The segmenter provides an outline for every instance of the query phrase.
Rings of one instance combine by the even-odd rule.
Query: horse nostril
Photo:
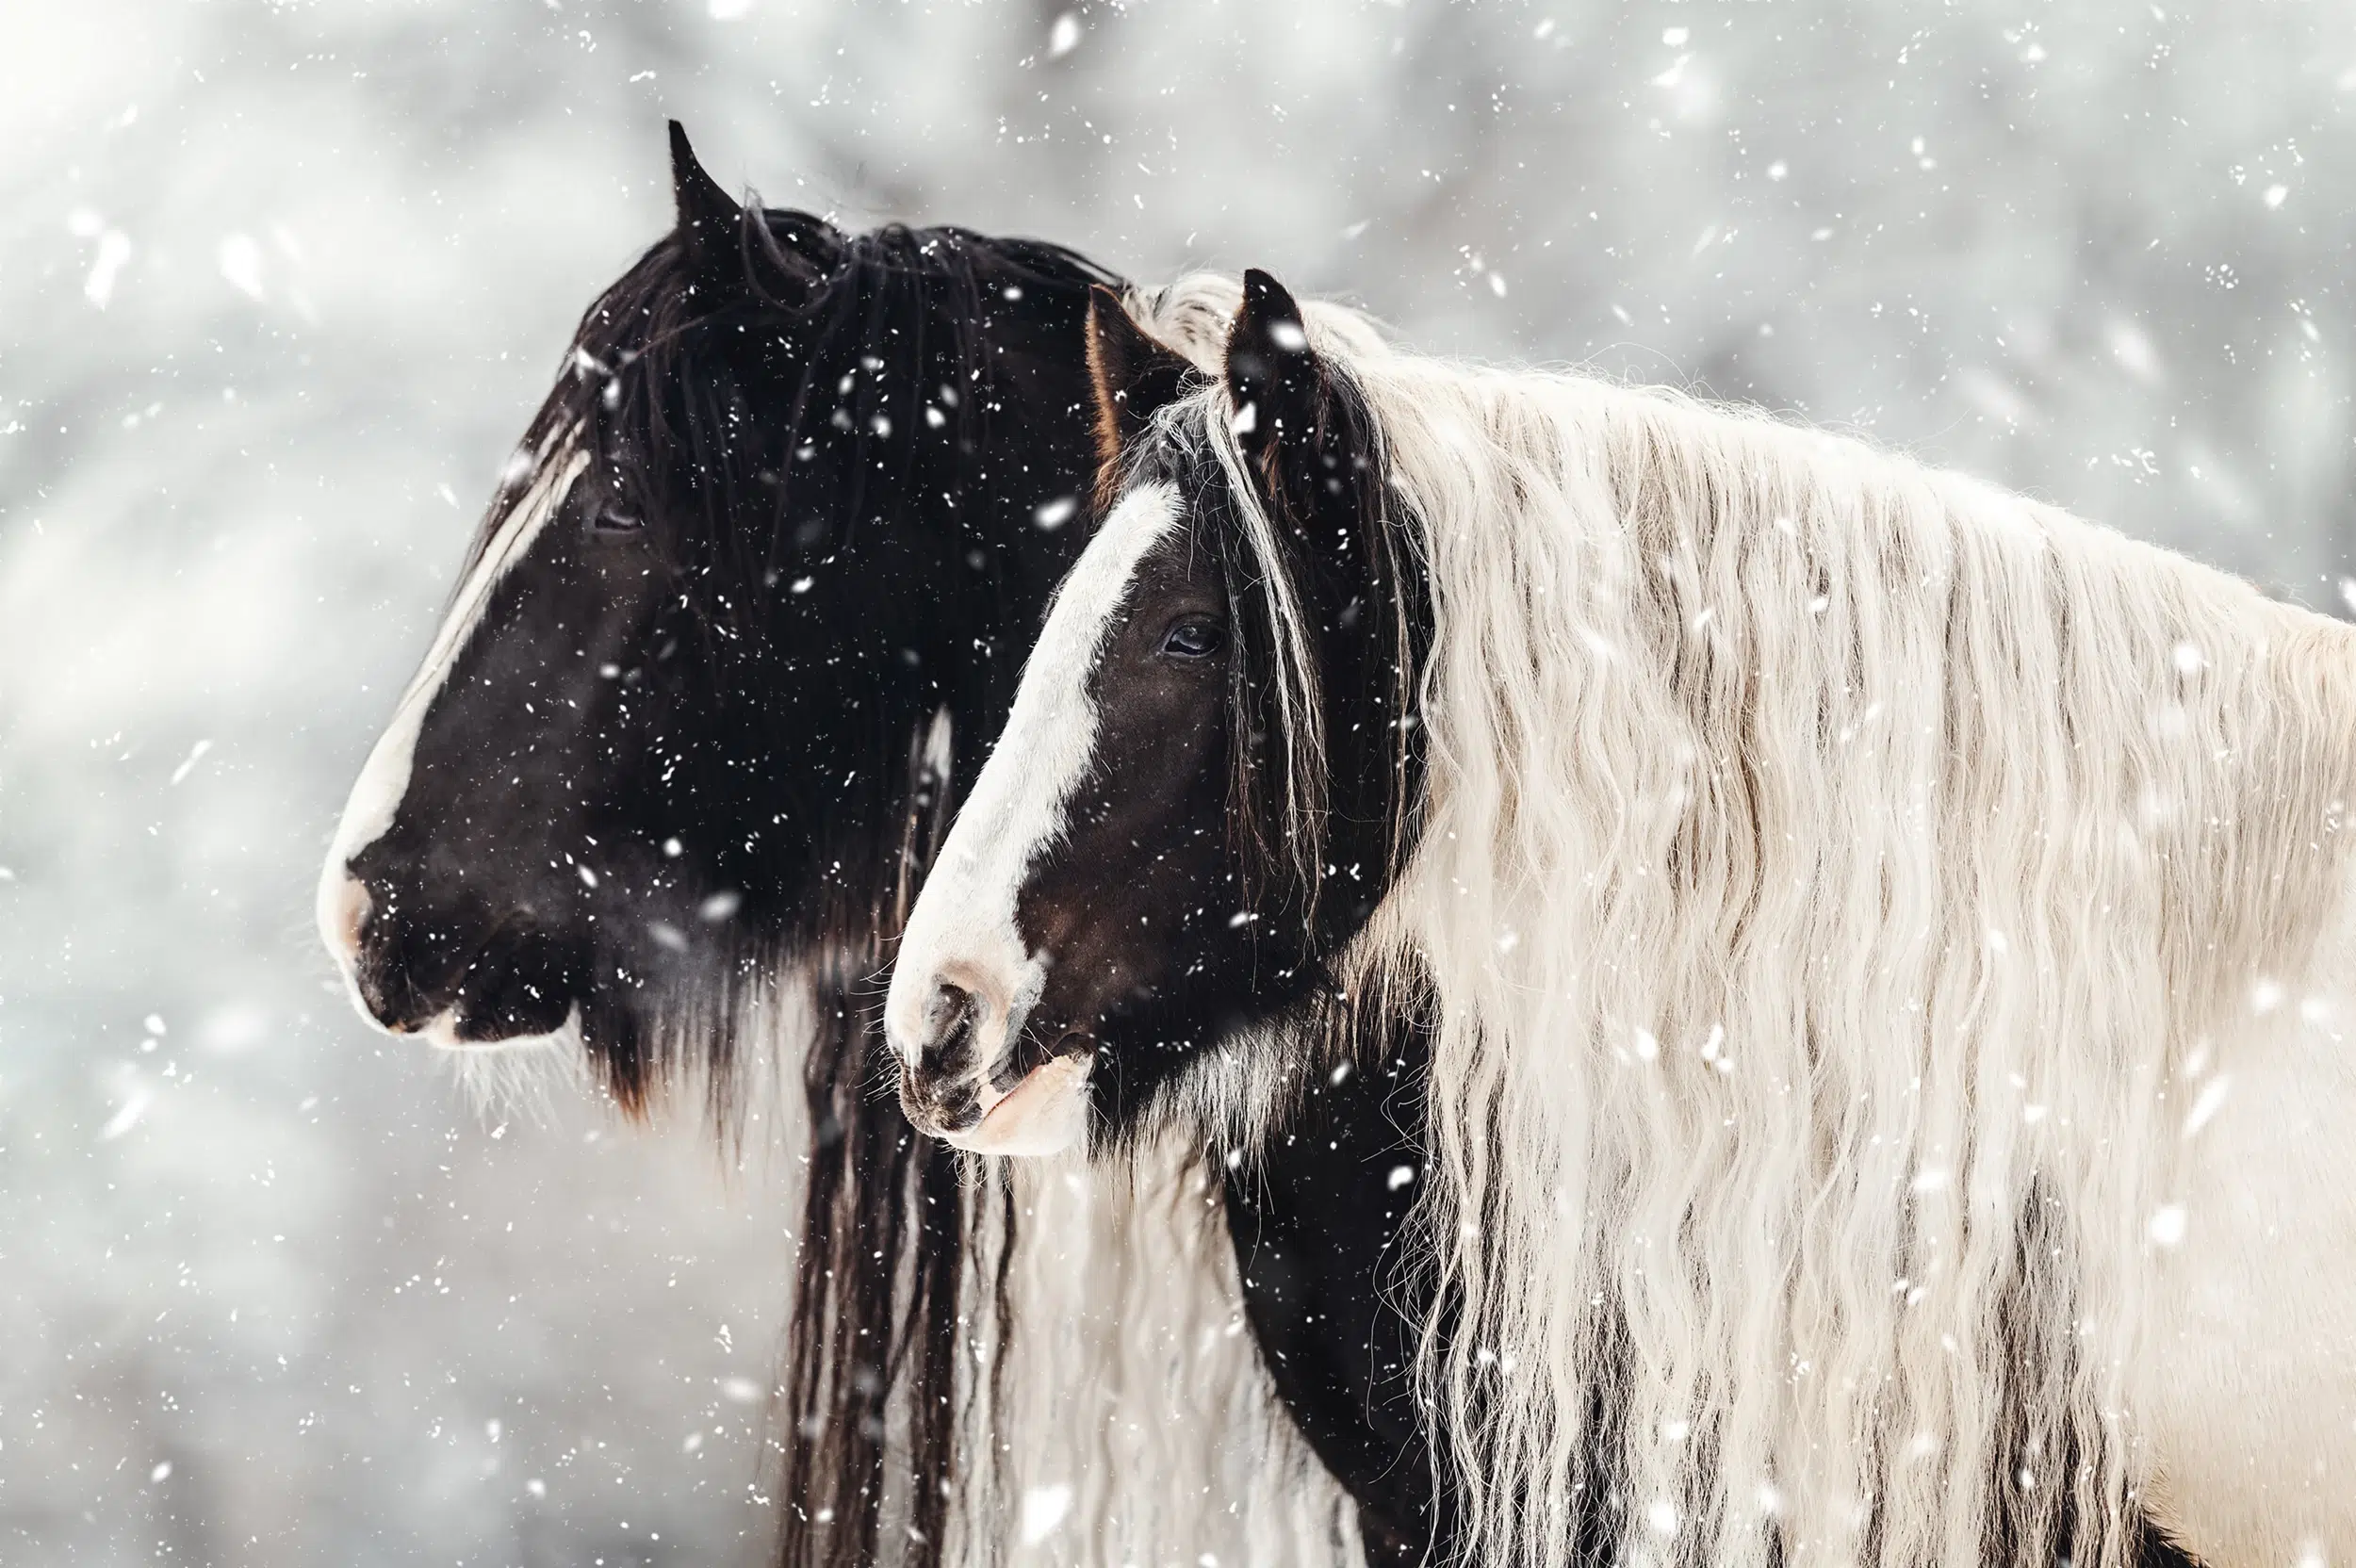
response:
[[[927,1011],[928,1029],[927,1051],[949,1053],[954,1051],[957,1042],[972,1029],[977,1011],[977,1001],[973,993],[953,983],[943,982],[937,986]]]

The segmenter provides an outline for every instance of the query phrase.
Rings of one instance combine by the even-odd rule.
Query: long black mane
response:
[[[868,986],[946,820],[953,780],[970,776],[1002,723],[1041,606],[1080,541],[1048,527],[1088,473],[1077,347],[1089,286],[1111,276],[1069,250],[955,229],[892,226],[851,237],[807,214],[748,207],[720,237],[685,220],[590,306],[474,549],[478,556],[541,466],[574,451],[591,454],[575,503],[596,526],[642,531],[664,596],[631,679],[663,790],[647,820],[700,822],[706,932],[650,956],[630,932],[613,931],[579,1018],[584,1047],[616,1101],[635,1110],[666,1080],[705,1075],[712,1112],[728,1127],[757,1049],[744,1024],[778,1005],[779,973],[806,976],[814,1023],[801,1072],[811,1139],[778,1428],[781,1564],[840,1567],[876,1560],[887,1517],[905,1561],[936,1564],[943,1547],[956,1407],[955,1331],[970,1208],[949,1150],[915,1137],[889,1098],[890,1066],[867,1016]],[[748,798],[762,805],[751,817],[698,816]]]
[[[741,216],[737,277],[718,275],[684,228],[663,238],[584,311],[567,353],[567,371],[539,410],[475,547],[478,552],[537,455],[554,436],[576,428],[604,430],[638,446],[641,461],[658,470],[694,472],[706,500],[699,514],[672,510],[648,518],[680,561],[710,561],[749,483],[761,482],[782,517],[786,488],[758,469],[746,472],[729,381],[704,377],[728,366],[710,342],[712,333],[765,326],[794,345],[799,367],[789,407],[761,412],[811,441],[848,448],[853,460],[847,502],[856,515],[874,482],[881,523],[908,518],[918,509],[904,489],[871,476],[907,480],[913,472],[929,367],[939,355],[989,390],[991,371],[982,340],[996,317],[1017,314],[1026,282],[1069,291],[1117,280],[1079,253],[1047,242],[989,237],[951,225],[920,229],[895,224],[851,236],[803,211],[746,207]],[[982,458],[976,400],[944,411],[968,459]],[[864,374],[847,394],[826,384],[836,368],[863,361]],[[742,551],[734,564],[758,569],[776,564],[774,540],[757,562]],[[879,432],[871,421],[896,413],[911,417]]]

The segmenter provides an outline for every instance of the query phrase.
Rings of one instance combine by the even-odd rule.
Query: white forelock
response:
[[[1186,275],[1162,287],[1133,289],[1125,299],[1130,316],[1143,330],[1207,373],[1216,376],[1222,368],[1228,338],[1244,296],[1240,280],[1229,274],[1200,272]],[[1322,351],[1347,352],[1355,362],[1383,356],[1393,351],[1376,320],[1352,307],[1326,301],[1306,301],[1301,304],[1313,342]]]

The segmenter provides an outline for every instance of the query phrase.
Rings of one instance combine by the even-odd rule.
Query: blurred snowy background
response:
[[[1297,287],[1352,295],[1424,346],[1486,356],[1590,362],[1870,432],[2335,608],[2356,540],[2348,387],[2356,369],[2356,8],[2337,4],[1536,3],[787,4],[785,0],[19,1],[0,31],[0,1560],[14,1565],[749,1563],[765,1516],[748,1498],[788,1255],[777,1183],[722,1164],[688,1127],[632,1133],[577,1104],[547,1125],[475,1118],[423,1058],[361,1028],[308,934],[308,887],[347,784],[427,638],[474,516],[590,297],[668,225],[662,120],[679,115],[722,183],[855,221],[946,220],[1066,240],[1139,280],[1197,264],[1268,266]]]

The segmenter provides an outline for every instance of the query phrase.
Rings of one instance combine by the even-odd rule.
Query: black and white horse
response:
[[[1261,1381],[1234,1323],[1232,1266],[1190,1162],[1165,1160],[1164,1195],[1083,1179],[976,1186],[876,1099],[862,991],[929,856],[947,798],[998,728],[1051,588],[1080,547],[1093,457],[1084,425],[1088,291],[1106,274],[1066,251],[946,229],[847,236],[805,214],[739,207],[707,177],[673,127],[679,226],[595,303],[489,514],[444,626],[354,789],[319,886],[320,928],[369,1018],[476,1063],[513,1062],[523,1046],[581,1049],[626,1106],[698,1073],[724,1117],[774,1058],[803,1080],[810,1155],[783,1420],[784,1562],[863,1563],[905,1535],[910,1561],[941,1560],[957,1531],[1053,1530],[1036,1549],[1089,1558],[1128,1546],[1314,1558],[1333,1538],[1333,1501],[1267,1426]],[[1317,1432],[1341,1432],[1378,1507],[1415,1528],[1422,1470],[1402,1393],[1369,1429],[1360,1350],[1319,1344],[1321,1319],[1375,1319],[1373,1250],[1338,1312],[1333,1279],[1292,1276],[1274,1253],[1328,1201],[1336,1152],[1324,1149],[1294,1194],[1240,1210],[1260,1261],[1253,1322],[1279,1333],[1279,1383]],[[1137,302],[1163,336],[1209,352],[1233,307],[1234,285],[1210,280]],[[1026,1496],[1020,1525],[949,1519],[949,1476],[974,1510],[996,1491]],[[1103,1385],[1078,1404],[1026,1370],[1039,1358]],[[1089,1290],[1068,1286],[1084,1255]]]
[[[1059,593],[994,755],[973,785],[908,922],[885,1012],[916,1123],[970,1149],[1107,1147],[1173,1122],[1246,1150],[1294,1096],[1348,1067],[1368,1013],[1427,1021],[1431,1164],[1416,1231],[1430,1268],[1420,1375],[1445,1430],[1464,1561],[1691,1564],[2126,1562],[2184,1547],[2210,1565],[2348,1561],[2356,1548],[2356,881],[2345,820],[2356,783],[2356,633],[2152,547],[1857,443],[1577,376],[1481,369],[1360,347],[1252,273],[1220,378],[1203,383],[1107,322],[1130,366],[1102,390],[1124,443],[1104,521]]]

